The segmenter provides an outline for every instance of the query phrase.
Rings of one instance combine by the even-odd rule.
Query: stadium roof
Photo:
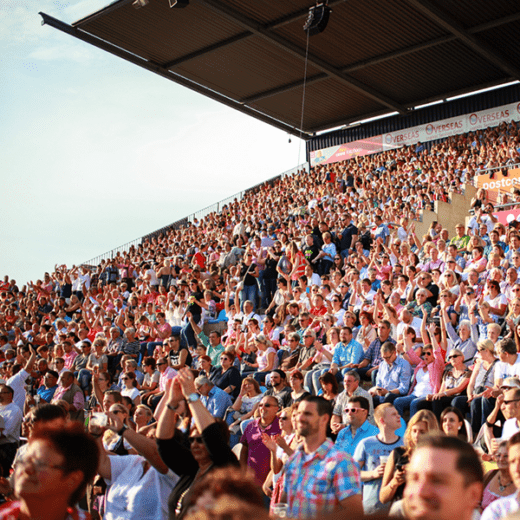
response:
[[[44,22],[162,76],[296,135],[302,130],[305,138],[315,132],[392,112],[405,113],[413,107],[452,96],[520,79],[520,2],[502,0],[328,0],[332,10],[326,31],[309,38],[304,118],[301,126],[301,118],[307,37],[303,26],[313,2],[309,0],[191,0],[186,8],[169,8],[169,0],[150,0],[140,9],[134,8],[132,0],[119,0],[70,26],[43,13]]]

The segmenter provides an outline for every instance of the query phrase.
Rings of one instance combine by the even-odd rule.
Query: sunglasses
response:
[[[449,360],[456,358],[461,356],[459,355],[450,355],[449,357],[448,355],[448,360]]]
[[[193,437],[189,437],[188,440],[190,445],[194,443],[203,444],[203,440],[201,436],[195,436]]]
[[[509,404],[511,403],[520,401],[520,399],[514,399],[510,400],[505,400],[504,399],[503,404]]]
[[[365,409],[358,407],[351,407],[349,408],[345,408],[345,412],[348,413],[356,413]]]

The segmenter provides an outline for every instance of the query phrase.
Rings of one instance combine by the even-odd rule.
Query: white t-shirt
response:
[[[517,420],[516,418],[512,418],[505,421],[504,424],[502,432],[501,440],[506,441],[504,440],[509,440],[514,434],[520,431],[520,426],[519,428]]]
[[[131,455],[124,456],[109,456],[111,467],[111,480],[106,483],[110,486],[107,493],[105,520],[155,520],[168,517],[168,497],[179,479],[177,475],[170,470],[164,475],[151,466],[143,475],[145,459],[141,456]]]
[[[26,397],[25,383],[28,377],[29,377],[29,373],[25,369],[21,369],[18,373],[11,377],[7,381],[7,385],[11,387],[14,391],[13,401],[22,411],[23,409]]]
[[[504,381],[503,380],[508,377],[520,377],[520,355],[517,355],[517,359],[513,365],[510,365],[509,363],[498,361],[495,366],[494,373],[494,381],[496,382],[500,380]]]

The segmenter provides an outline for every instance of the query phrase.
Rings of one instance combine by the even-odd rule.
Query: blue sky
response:
[[[7,274],[20,284],[39,278],[57,262],[70,265],[84,261],[154,230],[297,165],[305,156],[304,146],[294,136],[290,145],[287,134],[101,51],[41,23],[40,10],[70,24],[110,2],[96,0],[23,2],[3,0],[0,6],[0,114],[0,154],[3,164],[0,186],[4,199],[0,209],[1,276]]]

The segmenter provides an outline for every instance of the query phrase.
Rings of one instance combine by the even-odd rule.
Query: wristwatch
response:
[[[188,402],[191,403],[197,402],[200,398],[199,394],[195,392],[193,393],[191,393],[188,397]]]
[[[129,427],[125,424],[123,424],[122,428],[116,433],[121,437],[122,437],[124,433],[128,428]]]

